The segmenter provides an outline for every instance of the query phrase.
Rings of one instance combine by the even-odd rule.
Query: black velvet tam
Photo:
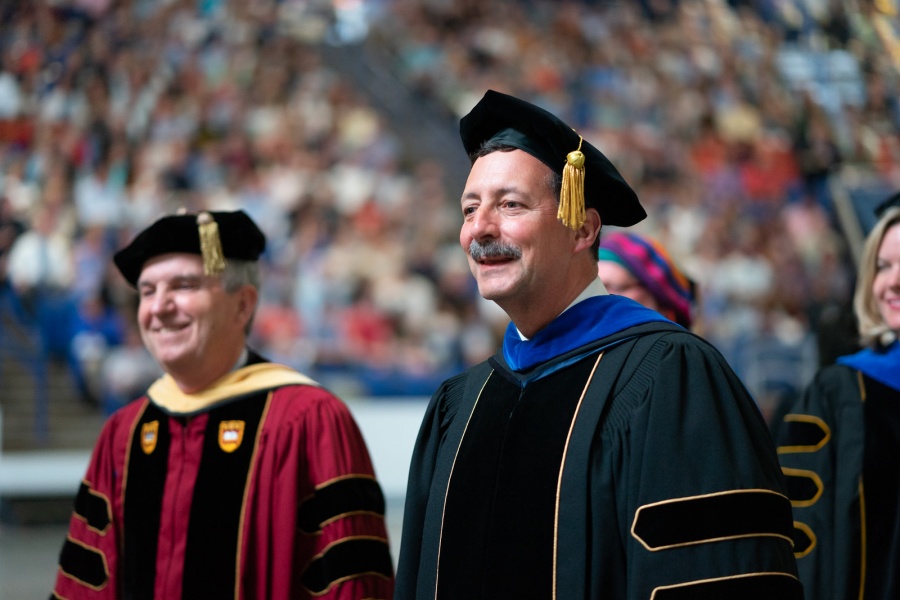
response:
[[[562,175],[569,153],[579,149],[579,133],[548,111],[520,99],[489,89],[482,99],[460,122],[460,133],[465,150],[470,156],[479,150],[483,143],[491,140],[501,142],[525,151],[541,161],[558,174]],[[585,139],[580,148],[585,157],[584,172],[585,207],[597,209],[604,225],[628,227],[646,218],[646,214],[635,193],[608,158]]]
[[[128,282],[135,285],[147,260],[156,256],[169,253],[185,253],[202,255],[197,214],[179,214],[162,217],[137,235],[130,244],[115,254],[113,259],[116,266]],[[252,219],[242,210],[231,212],[220,212],[212,211],[208,213],[215,221],[218,227],[224,257],[239,260],[256,261],[265,249],[266,241],[265,236]]]

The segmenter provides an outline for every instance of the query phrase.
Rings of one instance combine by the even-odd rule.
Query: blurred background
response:
[[[699,286],[698,331],[721,349],[769,419],[809,382],[816,367],[856,349],[851,300],[856,259],[875,205],[900,187],[900,46],[896,0],[0,0],[0,598],[44,598],[49,592],[73,494],[104,416],[135,397],[159,374],[134,328],[135,296],[111,265],[111,254],[161,214],[179,209],[245,209],[268,235],[263,292],[251,343],[259,352],[315,378],[344,398],[359,417],[388,494],[394,544],[398,542],[407,461],[424,404],[441,380],[494,353],[507,322],[505,314],[479,298],[457,240],[461,219],[458,200],[469,167],[457,135],[458,121],[489,88],[526,98],[558,114],[607,155],[637,191],[650,216],[634,229],[658,238]]]

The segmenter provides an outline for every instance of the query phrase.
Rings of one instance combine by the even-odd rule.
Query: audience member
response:
[[[270,250],[260,263],[268,275],[263,304],[288,300],[300,315],[311,371],[329,381],[351,381],[363,370],[397,379],[422,369],[417,353],[396,351],[393,364],[355,352],[338,323],[357,310],[355,289],[372,288],[379,317],[391,323],[390,344],[403,347],[421,338],[420,323],[442,323],[440,335],[425,334],[436,350],[425,362],[453,370],[473,364],[461,337],[471,329],[474,304],[480,330],[500,339],[506,318],[480,301],[472,287],[444,289],[442,259],[456,242],[456,216],[446,211],[446,191],[461,186],[432,161],[419,161],[424,136],[402,136],[352,80],[328,67],[324,53],[347,36],[327,29],[348,16],[345,10],[263,1],[249,10],[239,2],[107,3],[95,14],[73,9],[73,2],[20,3],[1,9],[0,184],[16,220],[28,224],[37,206],[52,204],[69,247],[76,248],[98,228],[105,230],[105,256],[147,221],[181,207],[238,206],[242,203],[271,231]],[[884,17],[878,4],[850,19],[839,3],[805,15],[803,28],[785,28],[784,12],[710,0],[698,2],[613,3],[579,2],[417,3],[368,3],[367,43],[387,47],[400,65],[381,64],[386,74],[395,67],[421,102],[453,115],[465,114],[476,101],[485,82],[557,111],[606,147],[651,210],[641,232],[656,238],[696,279],[705,296],[694,317],[741,372],[745,358],[737,349],[786,329],[817,333],[822,280],[851,279],[847,250],[833,243],[839,234],[829,193],[843,169],[861,182],[896,180],[897,72],[884,50]],[[797,219],[791,207],[807,200],[824,211],[826,235],[801,236],[796,248],[784,247],[782,222]],[[392,285],[424,299],[409,323],[392,301],[382,302],[385,265]],[[755,294],[733,293],[732,267],[753,266]],[[797,293],[781,294],[776,264],[793,264],[801,252],[803,271],[786,270]],[[90,288],[93,277],[73,282]],[[738,253],[730,241],[744,240]],[[353,387],[367,394],[364,380]],[[779,7],[808,4],[789,0]]]
[[[688,329],[692,327],[692,313],[696,298],[695,284],[674,263],[666,250],[652,238],[629,232],[612,232],[602,236],[598,257],[598,274],[608,292],[628,297],[657,312]]]

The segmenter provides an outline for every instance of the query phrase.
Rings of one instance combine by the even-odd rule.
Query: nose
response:
[[[470,237],[475,240],[496,239],[499,235],[499,225],[495,211],[491,210],[489,206],[482,205],[476,209],[471,213],[469,218],[466,222],[467,230]]]
[[[149,312],[154,315],[159,315],[164,314],[172,309],[173,303],[172,296],[165,290],[157,290],[149,297],[145,297],[143,301],[146,305]]]

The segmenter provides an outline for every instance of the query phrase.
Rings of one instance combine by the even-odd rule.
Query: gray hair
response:
[[[235,291],[246,284],[258,289],[260,288],[260,272],[259,263],[255,261],[249,261],[229,259],[221,276],[223,285],[226,291],[230,293]]]
[[[255,261],[249,261],[228,259],[224,270],[220,277],[225,291],[229,293],[233,293],[242,287],[248,285],[258,290],[260,289],[261,276],[259,263]],[[247,336],[251,333],[253,323],[258,306],[258,302],[249,320],[245,329]]]
[[[880,311],[872,289],[877,269],[878,252],[888,230],[892,227],[900,224],[900,207],[889,209],[878,221],[867,236],[862,254],[853,302],[853,306],[858,322],[858,329],[861,343],[867,346],[889,345],[898,335],[888,325]]]

